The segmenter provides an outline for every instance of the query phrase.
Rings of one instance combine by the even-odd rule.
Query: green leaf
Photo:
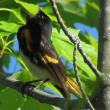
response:
[[[81,1],[79,0],[67,0],[69,1],[65,0],[58,0],[57,3],[61,5],[63,8],[64,6],[64,11],[70,12],[80,15],[83,13],[76,13],[79,11],[78,6],[79,8],[78,3]],[[76,10],[74,10],[75,8]],[[77,6],[77,9],[76,8]]]
[[[2,59],[3,63],[3,65],[7,68],[9,68],[10,62],[10,56],[6,54],[5,54]]]
[[[58,5],[57,5],[59,10],[62,17],[65,22],[66,25],[69,26],[73,27],[73,24],[77,22],[80,23],[91,26],[96,26],[97,30],[99,26],[99,5],[96,1],[95,3],[95,0],[86,0],[86,4],[83,6],[81,6],[79,2],[81,1],[79,0],[72,0],[74,1],[68,0],[59,0],[57,1]]]
[[[84,41],[85,39],[87,43],[95,47],[97,51],[98,49],[98,41],[89,34],[87,32],[84,36]]]
[[[18,26],[18,24],[6,21],[0,21],[0,29],[5,32],[8,33],[16,33],[18,29],[20,26],[19,24]]]
[[[62,95],[59,91],[59,90],[55,88],[52,84],[47,82],[48,83],[46,83],[43,85],[49,88],[55,92],[56,94],[61,95]]]
[[[21,108],[24,110],[36,110],[36,108],[39,110],[54,110],[52,106],[47,104],[38,102],[38,101],[33,99],[29,97],[28,97],[27,101],[25,103]]]
[[[24,69],[21,70],[14,73],[12,73],[14,74],[9,77],[10,79],[14,79],[19,80],[23,82],[27,82],[32,80],[32,77],[30,73],[27,73],[30,71],[27,71]]]
[[[69,40],[64,34],[61,29],[60,33],[55,29],[53,29],[52,37],[52,41],[57,51],[60,56],[64,56],[66,60],[67,59],[69,62],[73,63],[73,45]],[[78,68],[82,71],[80,74],[80,76],[85,86],[85,88],[87,91],[88,95],[91,95],[92,92],[91,89],[88,90],[88,85],[85,81],[87,80],[91,82],[90,84],[94,85],[96,80],[96,76],[95,75],[92,71],[84,61],[82,57],[78,51],[77,54],[77,64]],[[96,49],[91,45],[86,44],[85,42],[81,42],[81,45],[82,43],[84,49],[88,56],[90,56],[90,57],[94,63],[96,63],[97,55]],[[91,86],[92,85],[89,85],[90,88]],[[84,74],[81,74],[82,73]]]
[[[26,79],[31,80],[33,79],[31,73],[28,68],[23,61],[19,53],[15,52],[12,50],[10,51],[12,51],[11,55],[13,55],[21,65],[23,68],[25,70],[20,72],[23,73],[24,77],[21,76],[21,79],[28,80]],[[26,76],[25,77],[25,75],[26,75]]]
[[[51,110],[63,110],[55,106],[51,106],[54,108]]]
[[[82,46],[82,48],[83,48],[85,53],[89,56],[94,64],[97,65],[97,49],[95,47],[84,42],[81,42]]]
[[[1,30],[0,31],[0,37],[3,37],[10,36],[12,33]]]
[[[34,4],[26,2],[19,0],[15,0],[15,2],[21,5],[25,10],[34,15],[35,14],[37,13],[39,8],[38,7],[36,4]]]
[[[0,91],[4,89],[5,88],[6,88],[4,85],[0,84]]]
[[[8,88],[1,90],[0,93],[0,110],[36,110],[36,108],[39,110],[45,110],[43,109],[48,110],[53,110],[51,106],[50,105],[41,103],[36,100],[35,100],[30,97],[25,98],[27,97],[24,98],[20,93],[19,93],[12,89]]]
[[[3,110],[8,110],[8,109],[12,110],[16,110],[21,106],[24,101],[24,99],[21,94],[19,94],[15,91],[11,89],[7,88],[6,88],[0,91],[0,109]],[[7,98],[9,100],[6,100],[6,96]]]
[[[0,11],[7,11],[11,13],[15,16],[16,16],[16,17],[20,22],[22,24],[26,23],[25,22],[20,13],[20,8],[16,9],[3,8],[0,8]]]

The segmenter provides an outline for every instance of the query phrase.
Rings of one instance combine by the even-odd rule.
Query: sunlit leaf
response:
[[[60,56],[64,56],[69,62],[73,63],[73,48],[74,48],[72,43],[70,41],[64,34],[61,30],[60,33],[55,29],[54,28],[52,35],[52,40],[55,47],[57,51]],[[84,61],[82,57],[78,51],[77,53],[77,65],[80,70],[81,68],[81,72],[82,70],[84,74],[80,74],[81,79],[90,81],[94,86],[95,80],[96,79],[94,74],[91,69],[90,69],[86,63],[84,63]],[[85,51],[90,57],[94,63],[96,63],[97,55],[96,49],[91,45],[86,44],[85,42],[81,42],[81,43],[83,46],[83,48]],[[86,83],[85,85],[85,89],[87,86],[88,89],[88,84],[86,87]],[[88,93],[92,93],[90,91],[92,90],[89,90]]]
[[[28,11],[28,12],[32,14],[36,14],[37,13],[39,8],[38,7],[36,4],[34,4],[26,2],[19,0],[15,0],[15,2],[19,4],[23,7],[24,7],[24,9]]]
[[[21,26],[15,23],[8,22],[4,21],[0,21],[0,29],[9,33],[16,33],[18,29],[18,28]]]

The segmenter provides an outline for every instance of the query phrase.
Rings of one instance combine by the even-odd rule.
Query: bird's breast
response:
[[[22,51],[20,51],[20,54],[24,62],[34,77],[38,77],[36,78],[43,80],[47,79],[51,79],[51,77],[48,71],[45,69],[41,67],[34,63],[33,64],[33,60],[32,62],[28,57],[24,55]]]

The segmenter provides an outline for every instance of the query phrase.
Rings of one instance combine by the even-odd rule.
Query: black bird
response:
[[[68,97],[70,93],[72,93],[77,96],[82,97],[82,94],[79,87],[76,82],[69,78],[66,73],[64,66],[58,56],[51,42],[52,24],[51,20],[50,19],[43,11],[39,10],[37,14],[33,16],[28,17],[26,24],[19,29],[17,35],[19,43],[20,53],[23,59],[27,66],[30,70],[33,75],[43,81],[48,80],[62,93],[64,97]]]

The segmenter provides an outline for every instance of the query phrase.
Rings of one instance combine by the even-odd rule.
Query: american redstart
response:
[[[37,14],[33,16],[29,16],[26,21],[26,24],[19,29],[17,35],[19,43],[20,53],[24,61],[29,69],[33,75],[34,76],[43,81],[48,80],[62,93],[64,97],[66,97],[71,93],[80,97],[82,97],[82,94],[79,87],[77,83],[68,77],[66,73],[65,68],[58,56],[54,47],[51,42],[52,24],[51,20],[50,19],[43,11],[39,10]]]

